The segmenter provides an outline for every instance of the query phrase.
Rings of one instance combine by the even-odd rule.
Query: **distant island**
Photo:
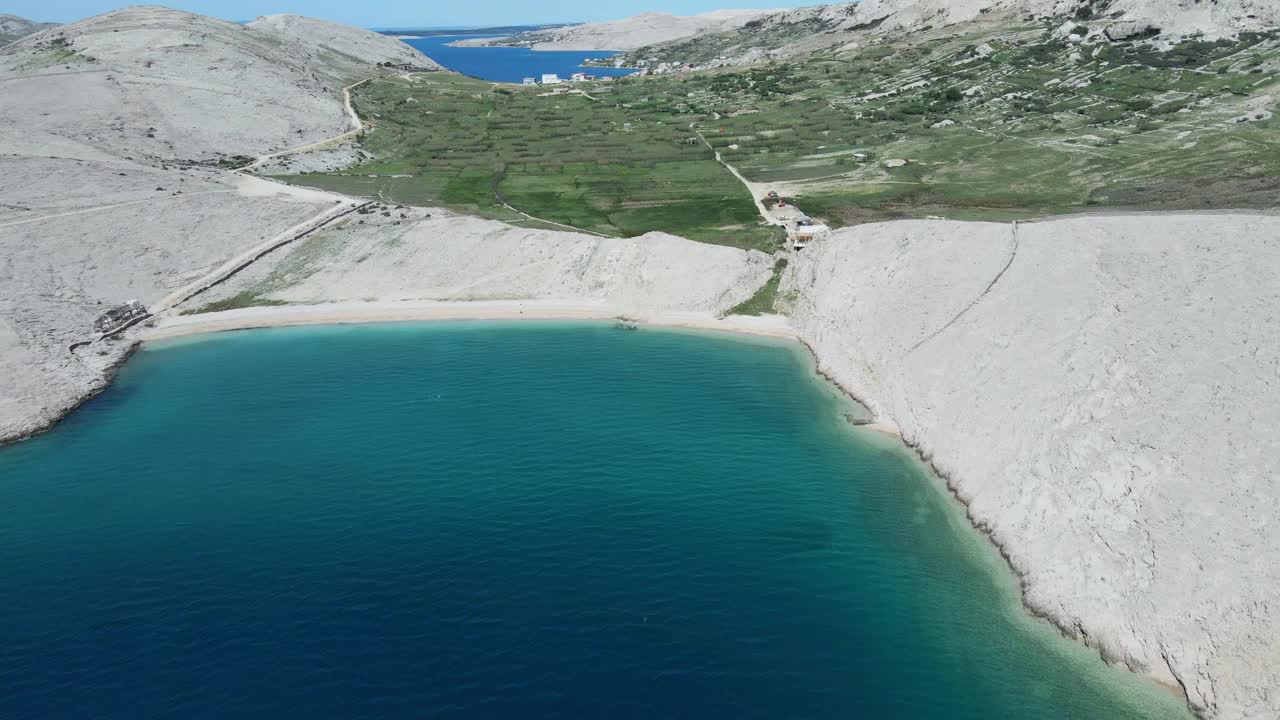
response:
[[[479,27],[423,28],[381,28],[374,30],[381,34],[393,37],[430,37],[460,35],[511,35],[551,30],[568,27],[572,24],[550,24],[546,25],[530,25]]]

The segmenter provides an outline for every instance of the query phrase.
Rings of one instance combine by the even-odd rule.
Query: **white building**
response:
[[[527,77],[523,79],[523,85],[529,86],[536,85],[536,79],[532,77]]]
[[[541,79],[541,84],[546,85],[551,85],[560,84],[562,81],[557,74],[542,74]]]
[[[587,80],[587,74],[582,72],[581,72],[571,74],[571,81],[576,82],[582,82]]]

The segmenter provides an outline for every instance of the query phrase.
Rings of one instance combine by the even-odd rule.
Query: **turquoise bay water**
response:
[[[628,333],[599,324],[448,324],[253,330],[154,347],[134,357],[113,387],[50,433],[0,452],[0,714],[6,718],[406,718],[455,717],[1073,719],[1186,718],[1174,697],[1103,664],[1020,611],[1009,573],[915,461],[888,439],[851,428],[840,417],[848,409],[792,346],[652,329]]]

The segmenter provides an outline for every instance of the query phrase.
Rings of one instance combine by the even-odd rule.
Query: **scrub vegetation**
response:
[[[66,66],[97,62],[93,57],[80,53],[64,38],[55,38],[35,46],[35,51],[21,64],[16,66],[15,70],[22,72],[30,72],[49,68],[61,65]],[[0,39],[0,45],[6,44]]]
[[[810,214],[837,226],[882,219],[936,215],[959,219],[1013,219],[1104,208],[1187,209],[1271,207],[1280,188],[1280,146],[1271,109],[1278,91],[1276,70],[1280,68],[1280,44],[1275,36],[1246,35],[1237,40],[1210,42],[1190,40],[1164,51],[1133,43],[1072,42],[1042,27],[994,37],[957,35],[919,43],[905,42],[791,64],[711,74],[704,89],[682,92],[697,109],[722,116],[706,125],[706,134],[724,157],[753,181],[773,184]]]
[[[445,73],[380,79],[360,89],[356,108],[376,128],[363,142],[375,159],[341,174],[291,176],[297,182],[405,203],[441,205],[498,219],[530,222],[511,208],[542,219],[604,234],[633,236],[656,229],[698,240],[765,249],[776,247],[780,231],[761,223],[744,188],[713,156],[701,136],[750,181],[767,184],[809,214],[835,226],[902,217],[1006,220],[1100,209],[1197,209],[1270,207],[1280,189],[1280,146],[1271,109],[1280,90],[1280,36],[1260,33],[1214,42],[1191,39],[1163,49],[1144,42],[1109,42],[1083,22],[1070,28],[1031,25],[994,31],[987,27],[907,38],[792,62],[590,83],[585,94],[545,95],[547,88],[504,86]]]
[[[782,275],[788,263],[786,259],[779,258],[775,263],[772,276],[752,297],[729,310],[727,315],[750,315],[755,316],[774,313]]]

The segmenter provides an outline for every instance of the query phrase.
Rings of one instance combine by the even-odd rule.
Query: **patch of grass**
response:
[[[264,298],[255,291],[246,290],[224,299],[208,303],[197,308],[183,311],[181,315],[195,315],[250,307],[265,306],[278,306],[288,304],[282,301]]]
[[[780,283],[783,272],[787,266],[787,260],[779,258],[775,263],[772,275],[764,285],[754,293],[752,297],[729,310],[728,315],[746,315],[755,316],[774,313]]]
[[[234,169],[241,168],[253,162],[253,158],[245,155],[235,155],[217,158],[216,166],[223,169]]]
[[[15,68],[18,72],[25,72],[53,67],[59,65],[65,65],[92,62],[91,58],[78,53],[64,41],[60,43],[56,41],[40,47],[29,55],[27,60]]]

